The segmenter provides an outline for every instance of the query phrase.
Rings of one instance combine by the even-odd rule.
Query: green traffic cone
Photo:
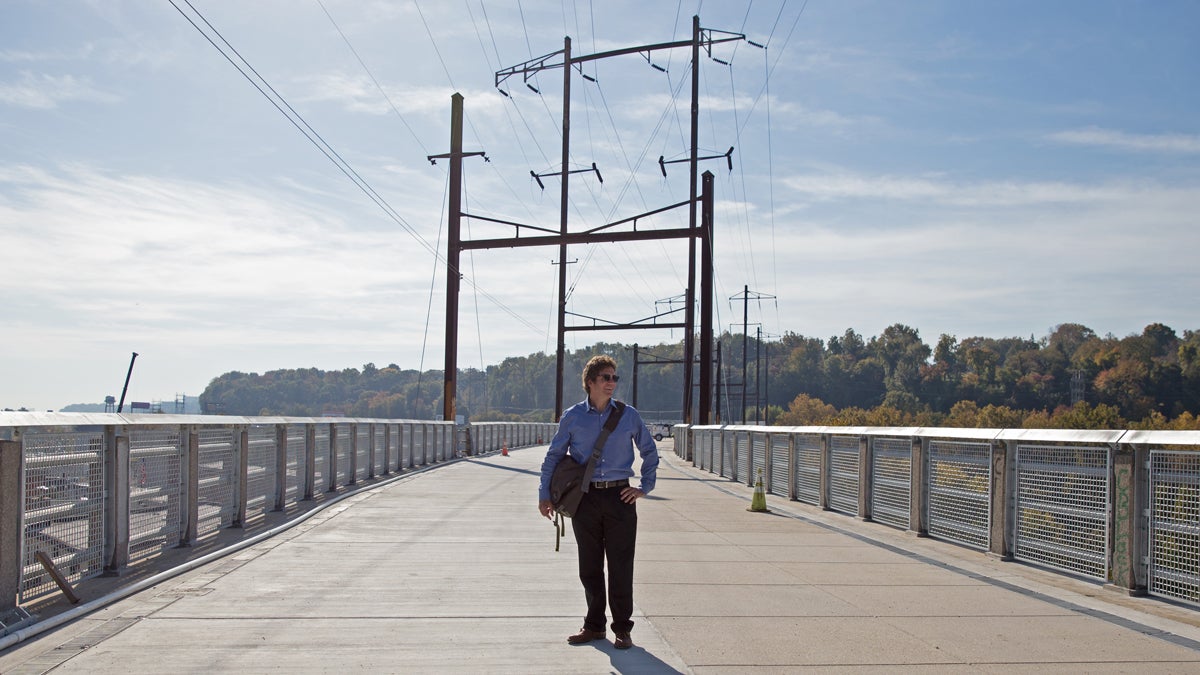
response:
[[[762,469],[758,469],[758,477],[756,481],[753,495],[751,505],[747,510],[753,512],[770,512],[766,505],[766,498],[762,478]]]

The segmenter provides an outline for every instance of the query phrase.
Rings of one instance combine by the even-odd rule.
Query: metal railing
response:
[[[286,522],[301,502],[325,499],[325,494],[345,491],[374,478],[473,454],[477,455],[549,441],[557,425],[537,423],[478,423],[457,431],[453,423],[403,420],[42,413],[0,414],[0,615],[58,592],[55,574],[72,588],[103,574],[152,569],[166,550],[192,546],[231,528],[252,534],[255,528],[264,529],[267,513],[283,512],[275,523]]]
[[[699,426],[677,425],[673,430],[676,453],[700,469],[746,484],[742,471],[765,460],[766,488],[773,494],[827,510],[940,539],[999,556],[1114,585],[1135,594],[1147,593],[1200,607],[1200,431],[1050,430],[1008,429]],[[765,453],[758,439],[769,438]]]

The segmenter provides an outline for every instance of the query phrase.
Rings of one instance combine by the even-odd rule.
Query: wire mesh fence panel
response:
[[[105,437],[103,431],[74,433],[27,433],[22,440],[25,467],[24,476],[23,564],[19,588],[19,602],[25,602],[55,591],[57,586],[36,555],[44,553],[70,584],[100,575],[104,567],[105,495],[104,480]]]
[[[178,430],[133,430],[129,437],[129,490],[129,558],[131,563],[157,555],[164,549],[176,547],[181,539],[181,521],[184,490],[182,483],[182,439]]]
[[[736,445],[735,448],[736,462],[734,471],[730,478],[736,481],[747,482],[747,477],[750,473],[750,464],[751,460],[749,436],[749,432],[737,432],[734,437]]]
[[[832,436],[830,440],[830,484],[829,507],[833,510],[852,515],[858,515],[859,497],[859,438],[851,436]]]
[[[989,549],[991,523],[991,446],[987,443],[944,441],[929,441],[928,456],[928,534],[933,537],[950,541],[981,550]]]
[[[733,464],[736,445],[736,440],[731,432],[727,434],[721,434],[718,438],[714,439],[714,444],[720,443],[721,451],[721,460],[719,463],[719,475],[723,477],[733,477],[735,470]]]
[[[1158,451],[1152,450],[1150,454],[1149,497],[1151,514],[1149,540],[1148,593],[1200,605],[1200,451]]]
[[[789,497],[790,454],[790,439],[788,434],[777,434],[770,434],[770,474],[767,482],[771,493],[780,496]]]
[[[316,427],[314,461],[314,483],[313,490],[314,496],[327,490],[329,481],[329,459],[331,451],[331,438],[328,424],[318,424]]]
[[[1107,548],[1108,538],[1109,451],[1107,447],[1017,445],[1016,484],[1017,530],[1014,543],[1014,556],[1018,559],[1103,580],[1107,580],[1108,566]]]
[[[287,473],[285,481],[285,504],[294,504],[302,498],[303,477],[306,449],[306,428],[302,425],[289,425],[287,429],[286,452],[286,466]]]
[[[697,430],[692,432],[692,437],[695,448],[695,455],[698,467],[703,470],[710,470],[711,465],[710,448],[706,431]]]
[[[412,425],[406,424],[401,427],[401,434],[403,458],[403,468],[413,468],[413,430]]]
[[[796,477],[797,500],[808,504],[820,506],[821,479],[821,456],[823,448],[821,436],[812,434],[795,435],[794,440],[796,451]]]
[[[197,518],[197,537],[202,538],[213,535],[222,528],[233,524],[236,513],[236,483],[238,476],[238,468],[234,448],[234,430],[230,428],[204,428],[199,431],[199,474],[197,478],[198,511]]]
[[[766,472],[766,463],[768,438],[766,433],[754,433],[751,436],[750,446],[751,465],[746,476],[747,482],[751,484],[755,484],[761,475],[764,482],[764,490],[768,479]]]
[[[873,521],[904,529],[909,529],[911,519],[912,441],[908,439],[876,437],[872,439],[871,472],[871,517]]]
[[[423,424],[416,424],[413,428],[413,457],[415,466],[423,466],[427,464],[429,456],[426,451],[427,437],[427,425]],[[505,445],[507,445],[507,429],[504,430]]]
[[[370,452],[370,444],[371,440],[370,427],[368,424],[359,424],[356,428],[356,449],[355,478],[359,480],[366,479],[372,470]]]
[[[336,446],[334,450],[336,454],[336,479],[335,486],[343,486],[349,483],[351,463],[351,426],[347,423],[336,424]]]
[[[275,507],[276,461],[276,427],[272,425],[253,425],[248,429],[247,467],[247,500],[245,517],[248,523],[258,518]]]
[[[373,465],[375,475],[381,475],[389,471],[387,457],[385,453],[387,436],[386,430],[388,426],[380,424],[374,425],[373,444],[374,451],[373,456],[374,460]]]
[[[389,470],[398,472],[403,470],[402,437],[403,426],[399,424],[389,425]]]

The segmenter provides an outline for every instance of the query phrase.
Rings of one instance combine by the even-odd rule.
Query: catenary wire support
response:
[[[589,172],[593,172],[600,183],[603,184],[603,178],[597,167],[596,163],[593,162],[590,168],[586,168],[566,171],[565,174],[573,174]],[[561,176],[564,172],[559,171],[539,174],[531,170],[530,174],[534,179],[543,191],[545,187],[541,179],[545,177]]]
[[[512,97],[503,85],[517,75],[530,89],[529,80],[543,70],[563,68],[563,96],[560,219],[558,236],[535,236],[463,243],[462,248],[474,247],[481,248],[558,244],[560,263],[565,263],[568,244],[682,238],[688,239],[689,262],[685,319],[685,360],[690,363],[694,360],[693,338],[697,296],[701,299],[700,342],[702,364],[711,363],[712,323],[712,174],[704,172],[705,192],[700,194],[701,178],[698,169],[699,54],[702,47],[711,58],[713,44],[746,40],[743,34],[701,29],[699,16],[693,16],[691,39],[638,46],[579,56],[572,55],[570,37],[565,38],[562,49],[495,72],[495,86],[503,96]],[[612,224],[583,233],[573,233],[568,230],[570,133],[571,70],[575,68],[586,80],[595,82],[595,78],[583,75],[581,64],[615,56],[641,54],[653,68],[651,55],[658,50],[690,48],[692,69],[689,199],[681,204],[689,208],[688,228],[636,231],[637,220],[647,214],[625,220],[635,227],[633,232],[601,231]],[[561,414],[564,388],[563,375],[565,356],[567,265],[559,264],[555,409],[555,417]],[[711,396],[711,368],[701,366],[700,371],[701,396],[699,410],[701,423],[707,423]],[[684,423],[692,423],[692,368],[685,368],[683,395]],[[701,269],[700,292],[696,290],[697,244],[701,247],[700,265]],[[649,327],[660,328],[664,325],[624,324],[631,328]],[[539,183],[542,176],[532,173]]]
[[[732,159],[732,154],[735,149],[732,145],[727,152],[723,154],[713,155],[694,158],[698,160],[718,159],[722,157],[727,158],[728,168],[731,172],[733,168]],[[692,158],[687,158],[672,160],[665,160],[665,157],[660,155],[658,162],[663,177],[667,176],[665,165],[679,163],[690,162]]]

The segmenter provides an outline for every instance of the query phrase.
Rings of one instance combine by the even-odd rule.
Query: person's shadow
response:
[[[607,653],[613,668],[612,672],[624,675],[641,674],[654,675],[679,674],[683,672],[671,666],[636,644],[631,648],[623,650],[617,650],[608,640],[597,640],[592,643],[593,647]]]

